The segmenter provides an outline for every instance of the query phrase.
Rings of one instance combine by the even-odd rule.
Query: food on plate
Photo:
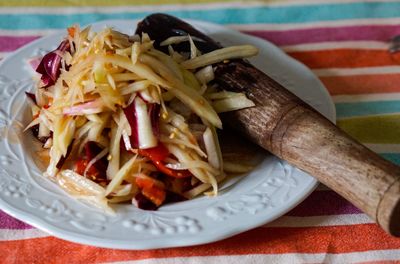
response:
[[[380,224],[385,230],[394,235],[400,236],[400,167],[390,163],[360,144],[307,104],[270,77],[241,58],[213,64],[214,72],[214,81],[221,88],[229,92],[242,92],[255,103],[254,107],[224,113],[220,115],[225,127],[237,130],[242,135],[279,157],[307,172],[336,191],[361,209]],[[220,49],[221,45],[183,21],[171,16],[163,14],[154,14],[147,17],[138,25],[137,33],[146,32],[155,41],[154,46],[160,49],[165,50],[161,43],[167,38],[178,38],[190,35],[197,48],[203,53],[213,52]],[[188,52],[189,45],[182,44],[173,48],[176,52]],[[193,63],[184,63],[190,67]],[[289,176],[291,171],[286,171]]]
[[[56,183],[71,195],[105,210],[111,212],[110,203],[130,202],[142,209],[155,209],[166,203],[190,199],[200,194],[217,195],[219,183],[227,177],[227,173],[234,174],[248,172],[252,166],[223,159],[217,131],[222,128],[222,122],[217,114],[255,106],[242,92],[230,92],[222,89],[214,82],[215,74],[213,64],[223,61],[254,56],[258,50],[252,45],[235,46],[217,49],[211,52],[200,52],[191,36],[167,37],[158,45],[165,47],[164,53],[153,46],[154,40],[145,32],[130,36],[109,28],[96,33],[89,27],[82,30],[77,26],[68,28],[68,33],[55,50],[48,53],[42,58],[30,61],[30,65],[37,65],[38,80],[36,90],[26,95],[31,103],[32,121],[27,127],[43,145],[37,156],[48,161],[47,167],[43,175]],[[174,46],[189,44],[188,52],[175,51]]]

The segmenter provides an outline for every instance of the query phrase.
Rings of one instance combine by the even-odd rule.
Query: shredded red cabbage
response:
[[[135,105],[133,101],[132,103],[125,108],[124,109],[124,113],[126,117],[131,128],[131,134],[130,139],[132,149],[133,148],[138,148],[139,144],[138,141],[137,120]],[[152,125],[154,136],[158,138],[160,129],[159,128],[160,109],[160,105],[159,104],[151,103],[147,103],[148,109],[148,113],[149,113]]]
[[[46,88],[50,86],[55,84],[60,74],[61,62],[61,55],[65,52],[70,50],[70,45],[68,40],[64,40],[58,47],[57,49],[48,53],[43,57],[36,70],[40,75],[41,73],[42,88]]]
[[[125,108],[124,109],[124,113],[126,117],[131,128],[131,134],[130,139],[131,147],[134,148],[138,148],[138,141],[137,124],[136,113],[134,101],[132,103]]]

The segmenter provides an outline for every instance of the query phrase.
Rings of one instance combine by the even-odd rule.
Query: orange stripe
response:
[[[372,50],[350,49],[338,49],[336,50],[308,51],[300,52],[289,52],[288,54],[298,60],[302,62],[311,68],[330,68],[363,67],[383,66],[394,65],[400,65],[400,53],[395,55],[390,54],[385,50]]]
[[[354,94],[377,93],[381,93],[400,92],[400,74],[377,74],[375,75],[365,75],[343,76],[338,76],[320,77],[320,79],[324,84],[330,93],[331,95],[346,94]]]
[[[363,224],[363,225],[298,228],[258,228],[225,240],[211,244],[191,247],[140,251],[114,250],[85,246],[69,242],[52,237],[14,241],[0,242],[0,252],[2,252],[2,261],[6,263],[12,262],[23,263],[42,262],[40,263],[54,262],[55,256],[58,263],[71,263],[71,259],[77,261],[74,263],[87,263],[132,260],[151,258],[182,257],[189,256],[210,256],[256,254],[279,254],[300,252],[301,253],[344,253],[373,250],[396,249],[400,248],[400,240],[386,234],[376,224]]]

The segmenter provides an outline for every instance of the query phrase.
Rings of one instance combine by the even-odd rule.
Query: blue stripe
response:
[[[383,153],[379,154],[379,155],[388,160],[398,165],[400,165],[400,153]]]
[[[327,21],[347,19],[376,18],[388,18],[400,16],[400,2],[389,2],[385,3],[377,2],[372,2],[368,3],[333,4],[282,6],[267,7],[235,8],[207,10],[195,10],[175,11],[167,12],[173,15],[181,17],[208,21],[223,24],[235,23],[240,24],[263,23],[301,23],[319,21]],[[139,19],[149,14],[149,12],[124,12],[104,14],[86,13],[88,14],[72,14],[60,15],[44,14],[40,15],[34,14],[25,14],[22,7],[20,14],[4,14],[0,15],[0,28],[9,30],[20,29],[64,28],[72,24],[77,23],[83,25],[106,19]],[[158,11],[156,6],[154,12]]]
[[[337,116],[338,119],[343,118],[358,116],[371,115],[376,115],[393,113],[400,112],[400,101],[376,101],[372,102],[366,102],[344,103],[335,103]]]

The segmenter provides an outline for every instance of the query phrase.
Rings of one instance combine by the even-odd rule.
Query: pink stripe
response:
[[[325,215],[348,214],[357,214],[362,213],[360,210],[339,195],[332,191],[315,191],[304,201],[286,215],[293,216],[316,216]]]
[[[400,25],[372,25],[370,26],[347,26],[331,28],[323,28],[301,29],[294,30],[272,31],[265,30],[255,31],[244,31],[245,33],[261,37],[270,41],[278,45],[292,45],[296,44],[329,41],[361,40],[366,40],[387,41],[397,34],[400,34]],[[38,36],[20,36],[16,37],[10,36],[0,36],[0,52],[12,51],[40,37]]]
[[[394,35],[400,34],[400,25],[376,25],[372,26],[347,26],[332,28],[319,28],[278,31],[268,31],[267,29],[264,31],[244,31],[245,33],[257,36],[268,40],[277,45],[292,45],[306,43],[337,41],[364,40],[387,41],[391,39]]]
[[[34,40],[40,37],[38,36],[12,36],[0,36],[0,52],[8,52],[13,51],[24,45],[25,45]]]
[[[31,226],[20,221],[8,215],[2,211],[0,209],[0,229],[29,229],[33,228]]]
[[[274,31],[263,30],[259,31],[242,31],[248,34],[260,37],[268,40],[277,45],[293,45],[297,44],[330,41],[370,40],[381,41],[388,41],[394,36],[400,33],[400,25],[373,25],[371,26],[347,26],[331,28],[323,28],[301,29],[294,30]],[[0,52],[12,51],[40,37],[38,36],[0,36]]]

